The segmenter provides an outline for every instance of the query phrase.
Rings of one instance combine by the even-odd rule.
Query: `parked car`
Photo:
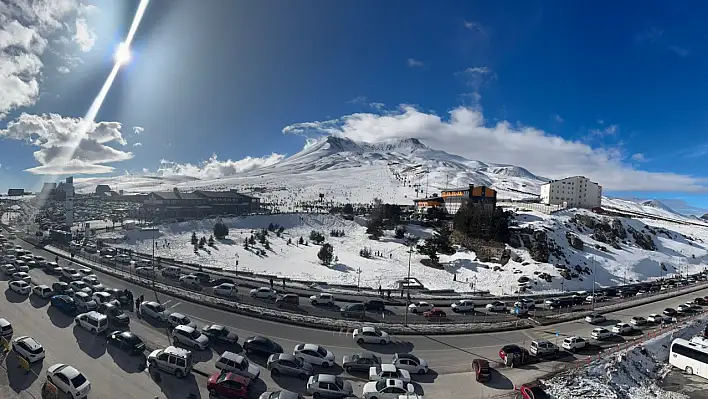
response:
[[[426,311],[430,310],[434,307],[433,305],[429,303],[424,301],[419,301],[421,302],[416,302],[409,304],[408,309],[409,312],[414,313],[423,313]]]
[[[267,363],[267,367],[273,376],[276,376],[280,374],[285,375],[295,376],[305,381],[309,376],[313,375],[313,365],[302,359],[289,354],[277,353],[269,356]]]
[[[541,340],[537,341],[535,340],[530,343],[529,352],[533,355],[538,357],[547,356],[553,356],[558,354],[559,348],[554,344],[549,341],[545,340]]]
[[[162,322],[166,321],[167,317],[164,306],[156,302],[151,301],[147,301],[141,303],[139,307],[140,313],[142,315],[150,317],[158,321]]]
[[[343,356],[342,366],[347,372],[358,371],[367,371],[373,366],[379,365],[381,363],[381,359],[377,356],[372,353],[367,352],[348,355]]]
[[[268,287],[261,287],[256,289],[252,289],[250,292],[250,296],[255,298],[264,299],[268,299],[272,300],[276,299],[277,295],[276,291]]]
[[[192,274],[187,274],[189,275],[184,275],[178,278],[181,285],[188,287],[200,287],[201,285],[199,280],[197,276]]]
[[[473,311],[475,305],[473,301],[471,300],[467,300],[463,299],[458,301],[451,304],[451,309],[456,313],[464,313]]]
[[[334,305],[335,301],[333,294],[323,293],[318,293],[320,294],[310,296],[309,299],[312,305],[319,306],[330,306]]]
[[[222,325],[217,324],[213,324],[202,327],[202,333],[208,337],[212,343],[234,344],[238,342],[238,335]]]
[[[11,343],[12,349],[30,363],[33,363],[41,360],[45,358],[45,352],[43,347],[35,338],[28,336],[21,336],[13,339]]]
[[[72,297],[63,294],[61,295],[56,295],[50,298],[50,306],[52,306],[59,310],[63,313],[72,315],[77,311],[77,307]]]
[[[15,272],[17,273],[13,273],[11,277],[13,281],[24,281],[30,284],[32,283],[32,281],[31,277],[28,273],[24,272]]]
[[[65,393],[73,399],[77,399],[86,398],[91,390],[91,384],[82,373],[75,368],[69,365],[59,363],[51,366],[47,370],[47,380],[57,387],[57,389]]]
[[[89,311],[89,312],[80,314],[75,317],[75,324],[95,334],[101,333],[107,329],[108,324],[108,320],[106,316],[95,311]]]
[[[8,285],[10,290],[11,290],[21,295],[28,295],[30,292],[31,288],[30,284],[24,281],[11,281]]]
[[[309,378],[306,387],[307,392],[315,397],[326,397],[345,398],[353,395],[353,388],[350,382],[342,379],[341,377],[327,374],[318,374]]]
[[[112,345],[130,354],[135,355],[143,354],[146,347],[143,341],[135,334],[129,331],[113,331],[107,335],[107,342]]]
[[[678,313],[677,312],[675,309],[671,308],[665,308],[663,311],[663,315],[666,316],[674,316]]]
[[[99,291],[93,293],[92,298],[98,305],[102,304],[107,303],[113,300],[111,294],[106,292]]]
[[[692,310],[692,309],[689,305],[683,304],[677,306],[676,311],[679,313],[686,313]]]
[[[386,306],[383,300],[377,299],[371,299],[364,302],[364,304],[366,311],[384,312]]]
[[[73,281],[68,285],[76,292],[83,292],[89,295],[92,295],[93,291],[91,287],[87,286],[89,285],[84,282],[79,280],[75,281]]]
[[[173,346],[170,346],[164,349],[159,349],[155,350],[148,355],[148,363],[150,367],[156,368],[173,374],[178,378],[182,378],[189,374],[193,366],[193,356],[191,352],[187,350]]]
[[[108,303],[102,303],[97,306],[97,310],[98,312],[107,316],[109,322],[115,325],[120,326],[124,326],[129,325],[130,319],[128,315],[124,313],[122,309],[114,303],[106,302]]]
[[[603,322],[607,321],[606,320],[605,316],[604,316],[600,314],[590,314],[585,317],[585,321],[591,324],[595,324]]]
[[[204,350],[207,346],[209,342],[208,338],[193,327],[188,325],[177,325],[172,331],[171,336],[174,344],[179,344],[195,348],[195,349]]]
[[[278,298],[277,298],[275,302],[278,307],[295,307],[299,306],[299,296],[296,294],[290,293],[282,295]]]
[[[388,333],[379,330],[374,327],[369,326],[365,326],[359,329],[355,329],[352,334],[355,341],[360,344],[367,343],[380,344],[382,345],[390,343],[390,337]]]
[[[401,380],[393,379],[386,379],[378,381],[366,383],[363,388],[363,393],[364,399],[397,399],[401,396],[405,396],[409,393],[414,393],[414,386],[409,383],[405,383]]]
[[[434,308],[430,310],[423,313],[423,316],[428,319],[442,319],[446,318],[446,314],[442,309],[438,308]]]
[[[506,305],[504,302],[498,301],[494,301],[494,302],[487,304],[485,307],[486,310],[492,312],[502,312],[506,310]]]
[[[520,396],[521,397],[517,399],[548,399],[550,398],[546,392],[537,384],[523,384],[518,389]]]
[[[94,310],[97,308],[97,303],[92,299],[90,295],[82,291],[73,293],[73,299],[78,309],[86,312]]]
[[[592,330],[591,334],[591,338],[599,341],[607,339],[613,337],[614,334],[606,328],[603,328],[599,327],[601,328],[596,328]]]
[[[427,361],[409,353],[397,353],[393,355],[392,364],[401,369],[409,371],[409,373],[414,373],[422,375],[427,373],[429,369]]]
[[[369,368],[369,381],[375,381],[389,379],[391,378],[403,380],[405,382],[411,382],[411,376],[409,371],[397,368],[394,364],[380,364]]]
[[[663,318],[661,315],[657,314],[651,314],[647,317],[647,321],[653,323],[661,323],[661,322]]]
[[[253,380],[255,380],[259,378],[261,370],[257,365],[251,363],[245,357],[229,351],[224,351],[215,363],[215,367],[223,372],[229,372],[237,374]]]
[[[252,382],[249,378],[244,377],[234,373],[214,373],[209,378],[207,382],[207,388],[211,395],[209,396],[221,398],[244,398],[248,397],[249,392]]]
[[[335,358],[333,353],[326,349],[314,344],[298,344],[293,351],[293,355],[315,365],[320,365],[323,367],[329,367],[335,365]]]
[[[234,284],[228,283],[223,283],[218,285],[213,288],[214,295],[229,298],[236,296],[237,292],[238,292],[237,288]]]
[[[343,307],[340,311],[342,317],[347,318],[358,318],[363,319],[366,311],[364,303],[352,303]]]
[[[75,270],[77,269],[69,268],[63,268],[62,271],[62,277],[70,281],[76,281],[80,280],[82,276]]]
[[[265,392],[260,395],[258,399],[304,399],[304,397],[298,393],[286,390],[278,390],[280,391],[269,392]]]
[[[261,354],[269,356],[275,354],[280,354],[284,352],[282,346],[266,337],[260,336],[252,336],[245,339],[243,346],[244,351],[248,354]]]
[[[588,347],[588,341],[583,338],[576,336],[572,336],[564,339],[562,344],[562,348],[572,352],[576,351],[580,349],[584,349]]]
[[[10,322],[4,318],[0,318],[0,337],[4,337],[6,338],[12,335],[13,333],[13,328]]]
[[[174,328],[181,325],[189,326],[196,329],[196,324],[190,320],[187,316],[177,312],[175,312],[168,315],[167,320],[167,324],[169,328]]]
[[[103,291],[106,288],[100,282],[98,278],[94,275],[89,275],[82,278],[82,280],[91,288],[93,292]]]
[[[529,352],[526,348],[521,347],[515,344],[510,344],[502,347],[502,348],[499,352],[499,356],[502,361],[505,365],[515,366],[527,363],[530,357]]]
[[[491,368],[488,361],[483,359],[474,359],[472,363],[474,374],[475,372],[475,380],[478,382],[487,382],[491,380]]]
[[[648,321],[644,318],[640,316],[635,316],[630,319],[630,324],[637,326],[645,325],[647,322]]]
[[[51,298],[54,294],[54,293],[49,286],[41,284],[43,285],[38,285],[33,287],[32,290],[32,294],[36,295],[40,298],[44,299]]]
[[[74,294],[74,290],[70,287],[68,283],[64,282],[56,282],[52,284],[52,289],[56,294],[61,295],[68,295],[70,296]]]

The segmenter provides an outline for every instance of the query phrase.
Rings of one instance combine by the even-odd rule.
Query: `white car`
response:
[[[19,260],[15,262],[15,265],[16,269],[20,272],[29,272],[30,268],[27,262],[21,261],[20,262]]]
[[[663,319],[663,316],[658,314],[651,314],[647,317],[647,321],[653,323],[661,323]]]
[[[591,314],[585,317],[585,321],[591,324],[594,324],[607,321],[606,320],[606,319],[603,315],[597,314]]]
[[[250,292],[250,296],[255,298],[266,299],[270,299],[274,300],[277,296],[277,292],[274,290],[270,288],[266,287],[261,287],[256,289],[252,289]]]
[[[201,350],[205,349],[209,343],[208,337],[192,326],[186,325],[178,325],[172,330],[172,334],[173,343],[192,347]]]
[[[200,286],[199,280],[197,276],[192,274],[188,274],[190,275],[186,275],[179,277],[179,281],[181,285],[188,286]]]
[[[471,300],[459,300],[459,301],[452,303],[451,308],[455,313],[462,312],[462,313],[469,312],[473,311],[475,306],[474,302]]]
[[[112,300],[112,296],[107,292],[99,291],[93,293],[92,298],[97,304],[101,304],[110,302]]]
[[[400,395],[405,395],[410,393],[414,393],[414,386],[410,383],[405,383],[401,380],[397,379],[384,379],[378,381],[366,383],[363,388],[363,395],[365,399],[398,399]]]
[[[234,284],[228,283],[223,283],[214,287],[213,290],[214,294],[223,297],[227,297],[225,298],[236,296],[237,292],[238,292],[237,288]]]
[[[595,328],[591,333],[591,338],[595,340],[602,340],[607,339],[613,337],[614,334],[610,331],[605,328],[599,327],[600,328]]]
[[[612,332],[616,334],[620,334],[621,335],[629,333],[633,331],[633,327],[630,324],[626,323],[616,323],[612,328]]]
[[[635,316],[631,318],[630,323],[631,324],[635,326],[638,326],[645,325],[647,322],[648,321],[644,318],[640,316]]]
[[[575,336],[570,336],[572,337],[565,338],[562,344],[563,349],[570,351],[574,351],[588,347],[588,341],[583,338]]]
[[[298,344],[293,351],[293,356],[294,356],[314,365],[325,367],[329,367],[335,364],[335,357],[333,353],[326,349],[314,344]]]
[[[390,338],[389,334],[383,331],[379,330],[374,327],[369,326],[365,326],[359,329],[355,329],[353,332],[353,337],[356,342],[360,344],[367,343],[378,344],[382,344],[382,345],[390,343]]]
[[[29,274],[25,272],[17,272],[12,274],[12,280],[17,281],[24,281],[28,283],[32,283],[32,280]]]
[[[69,285],[74,291],[75,292],[84,292],[89,295],[92,295],[93,291],[91,287],[83,281],[78,280],[76,281],[72,281]]]
[[[48,368],[47,373],[47,380],[57,387],[59,389],[74,399],[79,399],[87,397],[91,389],[91,384],[77,369],[71,366],[59,363]]]
[[[487,311],[496,312],[502,312],[506,310],[506,305],[504,302],[498,301],[494,301],[494,302],[487,304],[485,307]]]
[[[319,293],[321,294],[313,295],[309,297],[311,304],[317,306],[317,305],[330,306],[334,305],[335,301],[335,300],[332,294],[324,293]]]
[[[141,315],[145,315],[162,322],[166,321],[167,317],[164,306],[156,302],[151,301],[147,301],[141,303],[139,308]]]
[[[89,311],[97,309],[97,303],[93,300],[91,296],[85,292],[80,291],[74,293],[72,297],[77,307],[82,310]]]
[[[395,353],[391,363],[398,368],[404,370],[408,371],[410,373],[414,373],[422,375],[427,373],[429,368],[427,361],[426,361],[408,353]]]
[[[30,364],[44,359],[45,355],[44,350],[42,346],[38,341],[31,337],[27,336],[20,336],[12,340],[12,349],[17,353],[27,360]]]
[[[419,302],[415,302],[408,305],[408,311],[412,313],[423,313],[430,310],[434,307],[433,305],[427,302],[423,301]]]
[[[191,326],[189,327],[196,328],[196,324],[193,322],[186,316],[177,312],[175,312],[168,315],[167,322],[169,328],[174,328],[180,325]]]
[[[12,264],[4,264],[6,265],[2,265],[1,269],[2,269],[4,275],[6,276],[10,276],[18,271],[17,270]]]
[[[43,299],[49,298],[54,295],[54,293],[50,287],[45,285],[37,285],[32,288],[32,293]]]
[[[62,269],[62,276],[68,280],[71,281],[76,281],[80,280],[82,276],[74,269],[70,268],[66,268]]]
[[[399,379],[406,383],[410,382],[411,378],[410,373],[406,370],[398,369],[395,365],[391,364],[380,364],[369,369],[369,381],[376,381],[388,379],[392,378],[395,379]]]
[[[19,294],[24,295],[28,295],[30,292],[31,288],[30,284],[24,281],[11,281],[8,285],[11,290]]]
[[[0,336],[3,337],[8,337],[12,335],[13,333],[13,328],[10,322],[3,318],[0,318]]]
[[[76,271],[83,277],[89,276],[93,275],[95,277],[92,270],[88,268],[81,268]]]
[[[95,292],[100,291],[104,291],[105,287],[101,284],[97,276],[93,275],[89,275],[82,278],[83,282],[84,282]]]

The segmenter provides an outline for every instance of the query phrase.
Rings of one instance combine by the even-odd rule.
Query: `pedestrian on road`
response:
[[[283,285],[283,289],[287,288],[286,287],[286,282],[285,278],[283,278],[282,285]]]
[[[274,282],[272,278],[270,278],[270,285],[271,291],[274,287]]]
[[[383,294],[381,285],[380,284],[378,288],[379,294],[379,296],[383,297]]]
[[[140,303],[144,302],[144,295],[141,295],[139,298]]]
[[[140,304],[139,299],[136,299],[135,304],[135,311],[137,316],[140,317],[140,310],[139,306]]]
[[[387,292],[388,299],[392,298],[391,297],[391,291],[389,288]]]

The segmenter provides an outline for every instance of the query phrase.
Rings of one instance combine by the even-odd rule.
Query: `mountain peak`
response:
[[[411,152],[415,150],[426,150],[430,149],[417,138],[405,138],[384,140],[377,142],[359,142],[348,138],[335,136],[328,136],[320,143],[328,149],[334,151],[369,152]]]

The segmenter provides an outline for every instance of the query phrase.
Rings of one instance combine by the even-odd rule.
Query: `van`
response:
[[[108,320],[107,316],[97,312],[98,311],[90,311],[90,312],[81,314],[75,317],[75,321],[77,325],[95,334],[103,333],[107,328],[108,324]]]
[[[166,277],[173,278],[178,278],[180,277],[182,273],[180,268],[175,266],[168,266],[162,271],[162,275]]]
[[[286,294],[275,300],[276,305],[280,307],[288,307],[299,306],[299,296],[296,294],[289,293],[291,294]]]
[[[148,366],[174,374],[176,377],[181,378],[187,375],[191,372],[193,360],[192,359],[192,353],[186,349],[178,348],[174,346],[170,346],[164,349],[159,349],[151,352],[148,358]]]

